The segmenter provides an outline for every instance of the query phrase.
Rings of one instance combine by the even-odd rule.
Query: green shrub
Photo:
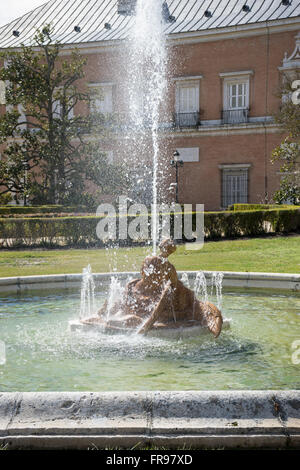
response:
[[[0,206],[4,205],[4,206],[8,204],[12,201],[12,197],[10,193],[6,193],[1,195],[0,196]]]
[[[31,215],[48,214],[62,213],[83,212],[81,213],[87,212],[87,208],[84,206],[73,206],[51,205],[47,205],[43,206],[0,206],[0,216],[6,216],[23,215],[27,214]]]
[[[39,247],[73,246],[85,247],[90,246],[102,246],[107,242],[98,239],[96,232],[97,225],[102,217],[88,216],[73,216],[69,217],[63,217],[43,218],[39,217],[23,218],[0,218],[0,246],[7,248],[41,246]],[[242,236],[252,237],[268,233],[287,233],[293,231],[300,230],[300,209],[294,208],[287,209],[242,211],[208,212],[204,214],[205,234],[206,239],[234,238]],[[129,238],[121,243],[133,244]],[[197,214],[193,213],[194,225]],[[128,223],[135,217],[128,217]],[[119,219],[117,216],[116,225],[118,226]],[[150,226],[150,218],[147,225]]]
[[[300,230],[300,209],[296,208],[283,209],[275,209],[261,210],[224,212],[214,213],[205,213],[204,219],[205,231],[205,236],[210,239],[227,238],[233,238],[241,236],[246,236],[251,237],[271,233],[288,232]]]
[[[239,204],[234,204],[230,206],[229,205],[228,211],[238,211],[261,210],[282,209],[287,209],[300,208],[300,206],[296,206],[284,204],[280,205],[281,204],[243,204],[237,203]]]

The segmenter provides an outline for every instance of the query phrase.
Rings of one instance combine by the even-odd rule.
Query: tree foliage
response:
[[[272,162],[279,161],[281,164],[280,171],[282,174],[280,185],[280,189],[274,194],[274,200],[281,204],[288,201],[294,204],[300,204],[300,80],[298,74],[290,74],[285,76],[280,91],[280,96],[282,100],[281,108],[275,120],[287,131],[288,135],[280,145],[273,150],[272,155]]]
[[[6,113],[0,117],[0,142],[4,147],[0,164],[0,194],[13,193],[17,199],[26,196],[36,203],[54,203],[67,204],[86,203],[94,199],[95,194],[106,192],[113,194],[125,183],[121,167],[108,162],[106,154],[101,149],[101,143],[109,138],[109,130],[114,121],[114,116],[105,116],[98,112],[92,111],[92,102],[96,94],[84,83],[86,59],[82,58],[76,50],[69,56],[61,54],[63,46],[59,43],[52,40],[53,31],[47,26],[37,31],[32,46],[22,46],[19,51],[8,51],[1,54],[5,66],[0,69],[0,79],[6,83]],[[92,182],[93,191],[87,192],[87,182]]]

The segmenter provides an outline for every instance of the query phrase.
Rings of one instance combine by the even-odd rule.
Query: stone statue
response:
[[[197,299],[193,291],[186,287],[178,278],[175,267],[169,262],[168,258],[177,248],[172,240],[166,239],[159,244],[160,252],[159,256],[146,256],[141,269],[141,279],[135,279],[128,283],[125,290],[123,299],[115,303],[110,311],[109,318],[107,314],[107,301],[97,314],[97,317],[84,320],[83,323],[103,323],[106,327],[115,329],[122,328],[137,329],[138,334],[146,334],[151,329],[187,327],[196,325],[200,325],[212,332],[214,336],[218,337],[221,331],[223,322],[220,310],[213,304],[209,302],[202,302]]]

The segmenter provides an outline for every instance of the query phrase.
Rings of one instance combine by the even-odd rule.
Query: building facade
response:
[[[178,171],[178,198],[180,203],[204,204],[206,210],[221,210],[234,203],[262,203],[270,201],[280,182],[279,166],[270,162],[272,150],[284,139],[284,131],[275,123],[274,118],[281,104],[279,93],[284,74],[300,68],[300,1],[259,1],[231,0],[215,1],[174,0],[163,3],[165,11],[165,25],[169,62],[168,85],[164,109],[161,115],[161,164],[167,171],[167,186],[174,182],[175,174],[169,163],[176,148],[184,164]],[[65,44],[63,53],[68,55],[75,46],[87,59],[86,78],[88,86],[102,89],[102,98],[95,101],[95,107],[105,113],[126,113],[127,106],[123,80],[125,63],[124,56],[124,44],[134,18],[134,1],[116,2],[109,0],[53,1],[0,29],[0,48],[17,48],[21,42],[29,43],[35,28],[51,22],[55,29],[58,39]],[[104,146],[110,158],[122,158],[123,139],[121,131],[113,142]]]

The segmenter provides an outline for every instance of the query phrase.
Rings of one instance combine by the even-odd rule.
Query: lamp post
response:
[[[175,152],[173,154],[173,159],[171,162],[171,166],[175,167],[176,177],[176,197],[175,201],[177,205],[178,202],[178,168],[183,166],[183,160],[180,160],[180,154],[176,149]]]
[[[26,188],[27,184],[27,172],[30,168],[30,167],[29,163],[25,160],[24,162],[23,160],[24,177],[23,183],[24,189],[24,206],[28,205],[27,204]]]

